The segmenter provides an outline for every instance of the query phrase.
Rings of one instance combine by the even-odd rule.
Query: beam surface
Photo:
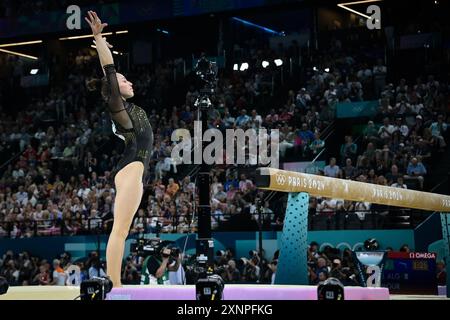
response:
[[[391,187],[373,184],[316,175],[288,171],[265,167],[257,169],[256,184],[257,187],[263,189],[284,192],[306,192],[313,196],[317,196],[354,201],[361,201],[399,207],[412,208],[430,211],[446,212],[450,212],[450,196]]]

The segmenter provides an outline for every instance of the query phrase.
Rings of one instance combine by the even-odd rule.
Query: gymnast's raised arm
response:
[[[101,65],[103,69],[108,85],[108,90],[107,101],[109,110],[113,120],[125,129],[129,129],[133,127],[131,120],[125,109],[124,102],[125,98],[121,93],[118,81],[118,77],[120,77],[121,81],[128,81],[121,75],[117,75],[112,54],[105,39],[102,35],[103,28],[107,26],[107,23],[102,23],[96,13],[92,11],[88,11],[88,17],[85,18],[92,30],[95,39],[96,47]]]

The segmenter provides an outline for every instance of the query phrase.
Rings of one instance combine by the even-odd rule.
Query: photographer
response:
[[[332,265],[330,273],[330,277],[333,277],[338,279],[342,282],[346,282],[347,278],[347,275],[344,273],[340,259],[334,259],[332,263]]]
[[[122,283],[128,285],[133,284],[137,285],[140,284],[140,279],[138,275],[138,270],[135,262],[132,256],[128,256],[126,260],[126,264],[122,274]]]
[[[184,268],[181,262],[183,259],[183,257],[181,253],[179,253],[178,257],[172,261],[172,262],[169,266],[169,283],[172,285],[185,285],[186,283],[186,276]]]
[[[225,282],[230,283],[236,283],[240,281],[240,273],[238,269],[236,267],[236,262],[233,260],[229,260],[227,264],[225,265],[224,266],[225,270],[223,279],[224,279]]]
[[[266,273],[269,274],[270,274],[270,282],[271,284],[275,284],[275,278],[277,269],[278,259],[273,259],[271,263],[268,264],[268,269]]]
[[[243,270],[242,275],[245,281],[250,282],[259,282],[260,272],[261,271],[259,265],[260,259],[257,253],[258,252],[253,252],[251,259],[247,259],[243,258],[244,269]]]
[[[180,266],[181,262],[181,257],[179,252],[176,248],[164,247],[161,251],[160,255],[151,255],[146,258],[143,263],[142,269],[141,284],[164,284],[166,285],[171,284],[169,277],[169,272],[177,272]]]
[[[106,274],[104,270],[103,265],[99,257],[97,256],[93,256],[91,259],[91,265],[88,272],[89,276],[89,279],[93,279],[95,277],[106,277]]]

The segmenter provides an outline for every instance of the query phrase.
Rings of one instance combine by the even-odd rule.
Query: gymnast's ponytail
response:
[[[104,77],[101,79],[95,78],[88,81],[87,81],[86,85],[88,90],[92,92],[95,91],[100,91],[102,98],[106,101],[108,100],[109,94],[110,92],[108,83],[106,77]]]

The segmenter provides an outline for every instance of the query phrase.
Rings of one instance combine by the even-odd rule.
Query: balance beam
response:
[[[339,199],[354,201],[361,201],[385,205],[419,209],[429,211],[450,212],[450,196],[439,194],[410,190],[354,181],[309,174],[282,170],[271,168],[258,168],[256,178],[256,187],[263,189],[284,192],[296,193],[305,192],[311,195]]]
[[[308,247],[306,238],[307,228],[308,205],[309,195],[354,201],[360,201],[384,205],[440,212],[442,233],[445,244],[445,260],[450,262],[450,215],[450,196],[446,195],[404,189],[322,176],[276,169],[267,167],[256,169],[256,184],[257,188],[290,193],[289,194],[281,242],[280,255],[275,283],[282,284],[307,284],[306,253]],[[447,277],[447,297],[450,297],[450,277]],[[447,272],[450,272],[450,263],[447,263]]]

